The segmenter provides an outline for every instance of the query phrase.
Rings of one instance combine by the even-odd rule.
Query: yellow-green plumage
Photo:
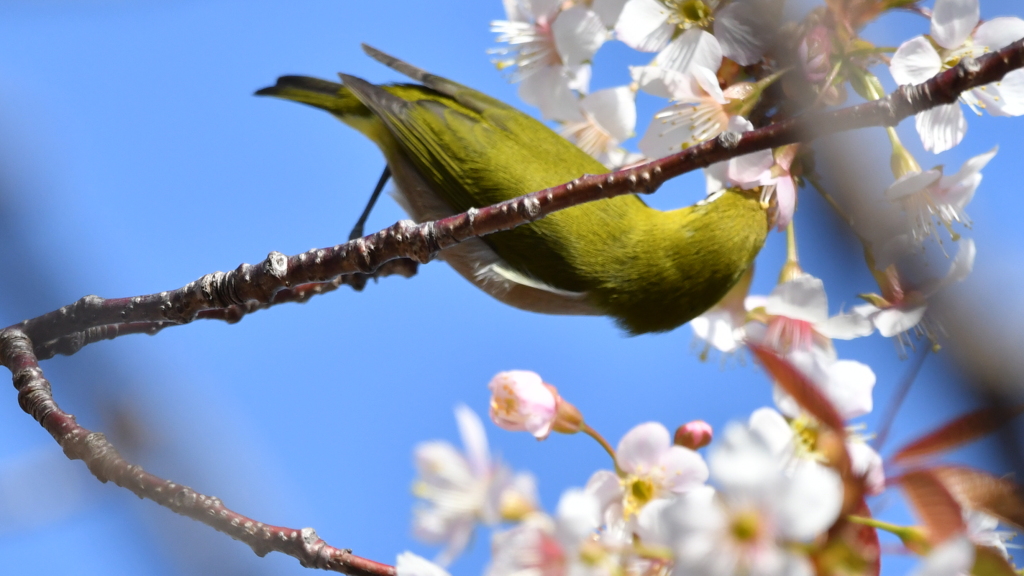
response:
[[[649,208],[634,194],[593,202],[557,212],[531,224],[483,237],[481,243],[447,259],[459,272],[496,297],[518,307],[545,313],[608,314],[632,334],[671,330],[709,309],[736,283],[761,248],[770,225],[756,193],[731,190],[712,202],[667,212]],[[423,83],[377,86],[343,75],[343,85],[294,75],[279,78],[277,85],[257,92],[308,104],[326,110],[373,140],[382,150],[414,219],[440,216],[437,208],[450,214],[481,207],[570,181],[585,174],[608,172],[604,166],[535,119],[495,99],[368,49],[372,56]],[[480,279],[491,273],[495,281]]]

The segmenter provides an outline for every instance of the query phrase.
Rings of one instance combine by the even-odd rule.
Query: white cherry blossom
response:
[[[821,351],[829,358],[835,359],[835,351],[832,339],[846,340],[869,335],[875,329],[860,314],[844,313],[829,317],[827,298],[822,280],[807,274],[778,284],[767,298],[764,308],[764,324],[759,322],[747,327],[748,339],[769,347],[784,355],[796,350],[809,351],[813,348]]]
[[[605,517],[609,524],[632,521],[640,511],[650,502],[680,494],[699,487],[708,479],[708,468],[702,457],[693,450],[674,445],[669,431],[660,423],[648,422],[635,427],[622,438],[616,450],[616,463],[620,472],[599,471],[592,476],[586,488],[588,492],[594,494],[600,503]]]
[[[507,467],[491,459],[482,423],[477,415],[466,406],[457,406],[456,418],[466,452],[462,454],[448,442],[436,441],[420,443],[415,450],[415,463],[419,476],[413,486],[413,493],[424,502],[414,509],[414,536],[428,543],[446,545],[435,561],[443,565],[450,563],[467,545],[478,522],[493,524],[501,519],[502,505],[513,498],[521,506],[537,497],[531,493],[533,482],[520,475],[515,478]]]
[[[751,267],[720,301],[710,309],[690,322],[695,337],[704,343],[704,348],[701,353],[702,359],[706,357],[708,351],[713,348],[725,354],[731,354],[740,349],[744,342],[748,310],[763,306],[765,298],[760,296],[747,296],[753,277],[753,267]]]
[[[917,327],[925,317],[929,298],[948,286],[961,281],[969,275],[973,268],[976,250],[973,240],[966,238],[958,242],[960,248],[944,278],[929,280],[919,288],[902,288],[888,299],[875,295],[871,298],[872,302],[854,307],[852,312],[868,319],[884,337],[899,336],[901,344],[905,341],[904,333],[917,328],[923,333],[928,331]]]
[[[628,85],[596,91],[582,98],[579,103],[582,119],[564,123],[558,132],[609,168],[617,168],[638,161],[640,156],[626,152],[619,144],[633,136],[636,123],[635,93]]]
[[[663,510],[662,538],[668,540],[675,554],[675,574],[718,576],[753,574],[761,576],[810,575],[814,573],[808,558],[790,545],[810,542],[829,528],[836,520],[841,509],[843,494],[842,480],[835,471],[806,460],[783,471],[785,466],[762,439],[742,425],[734,423],[727,427],[721,443],[714,447],[709,458],[712,479],[718,486],[718,491],[696,490],[682,496]]]
[[[895,181],[885,192],[886,198],[901,205],[909,220],[911,237],[919,242],[928,237],[938,238],[935,221],[941,223],[955,239],[952,223],[971,224],[964,208],[972,199],[982,179],[981,171],[999,150],[997,146],[989,151],[967,160],[956,174],[944,177],[941,166],[927,171],[909,172]]]
[[[502,69],[516,66],[513,81],[520,82],[519,95],[524,102],[538,107],[545,118],[563,121],[578,121],[582,119],[578,106],[576,92],[587,93],[591,71],[589,61],[608,37],[608,33],[598,14],[583,6],[572,6],[563,10],[562,3],[548,0],[505,0],[507,20],[492,22],[492,31],[498,34],[498,41],[507,43],[508,47],[491,50],[500,57],[495,63]]]
[[[628,0],[621,10],[615,25],[616,37],[632,48],[644,52],[659,52],[660,65],[692,49],[694,36],[673,46],[689,33],[713,28],[719,61],[723,55],[742,65],[754,64],[762,58],[778,20],[778,9],[769,2],[762,0],[737,0],[719,8],[720,2],[715,0]],[[681,66],[678,71],[686,71]]]
[[[893,56],[889,70],[898,84],[917,84],[929,79],[940,72],[956,65],[965,57],[975,57],[1000,49],[1024,36],[1024,20],[1013,17],[996,18],[978,25],[980,16],[978,0],[937,0],[932,14],[930,39],[924,36],[918,36],[902,44]],[[962,94],[959,100],[979,114],[982,109],[995,116],[1016,116],[1024,114],[1024,70],[1013,70],[1000,81],[976,88]],[[938,153],[956,146],[963,139],[968,124],[958,103],[936,107],[918,114],[915,118],[916,127],[927,150]]]
[[[561,496],[554,518],[537,512],[513,528],[494,534],[492,542],[492,561],[486,572],[486,576],[521,576],[525,574],[536,574],[548,576],[565,576],[582,572],[596,576],[613,574],[617,558],[606,553],[597,538],[597,531],[601,524],[599,503],[593,495],[578,489],[570,489]]]
[[[648,77],[649,82],[660,82],[671,95],[674,103],[656,113],[638,146],[642,153],[651,158],[663,157],[717,136],[725,130],[744,131],[731,123],[737,122],[740,105],[753,89],[753,85],[748,83],[736,84],[722,91],[713,72],[701,66],[695,66],[687,75],[669,71],[659,71],[657,75]],[[745,129],[750,123],[741,124]]]

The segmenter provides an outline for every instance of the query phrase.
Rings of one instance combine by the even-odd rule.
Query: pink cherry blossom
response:
[[[539,375],[530,371],[515,370],[498,373],[491,381],[488,386],[492,393],[490,404],[490,417],[495,424],[504,429],[512,431],[528,431],[539,439],[544,439],[550,434],[557,412],[557,398],[545,384]]]

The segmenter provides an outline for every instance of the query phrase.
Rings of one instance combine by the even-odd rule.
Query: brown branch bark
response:
[[[211,273],[177,290],[127,298],[106,299],[89,295],[72,304],[8,328],[23,331],[32,341],[44,344],[45,352],[72,353],[76,342],[88,343],[88,338],[74,336],[100,326],[159,322],[159,328],[192,322],[204,311],[236,309],[223,315],[225,320],[254,301],[257,309],[274,305],[279,291],[303,284],[325,282],[344,274],[372,274],[386,263],[403,257],[424,264],[442,250],[466,240],[530,223],[554,212],[588,202],[631,193],[652,193],[669,178],[744,154],[860,128],[897,125],[904,118],[936,106],[955,102],[963,91],[999,80],[1009,71],[1024,67],[1024,39],[976,60],[966,57],[955,67],[917,86],[902,86],[884,99],[834,111],[811,113],[739,135],[730,132],[667,157],[628,169],[603,175],[586,175],[572,182],[438,220],[417,225],[405,219],[377,233],[329,248],[313,250],[290,257],[274,251],[259,265],[243,264],[230,273]],[[67,338],[64,346],[49,343]]]
[[[54,437],[69,459],[83,460],[93,475],[102,482],[111,482],[177,513],[194,519],[247,544],[259,557],[275,551],[297,558],[302,566],[334,571],[356,576],[396,576],[393,567],[356,556],[349,550],[332,547],[319,537],[313,528],[295,529],[265,524],[228,509],[218,498],[201,494],[188,487],[155,476],[124,460],[102,433],[92,432],[78,424],[74,416],[61,410],[54,400],[50,384],[45,378],[34,353],[32,343],[23,333],[13,329],[0,332],[0,360],[11,370],[20,406]]]

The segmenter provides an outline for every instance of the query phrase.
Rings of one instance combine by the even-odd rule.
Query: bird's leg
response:
[[[390,167],[386,165],[376,186],[362,214],[350,233],[349,240],[353,240],[364,236],[364,225],[371,211],[384,187],[391,175]]]

